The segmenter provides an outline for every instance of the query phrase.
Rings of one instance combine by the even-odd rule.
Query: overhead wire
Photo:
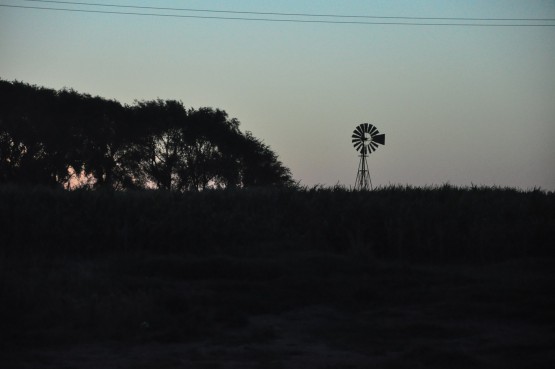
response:
[[[555,18],[487,18],[465,17],[421,17],[399,16],[383,16],[361,15],[322,14],[312,13],[296,13],[274,12],[241,11],[231,10],[200,9],[196,8],[184,8],[168,7],[150,6],[128,5],[112,4],[76,1],[46,0],[20,0],[22,1],[44,3],[65,4],[91,6],[139,9],[159,10],[170,11],[203,12],[208,13],[242,14],[255,15],[289,16],[306,17],[352,18],[381,19],[427,20],[439,20],[476,21],[555,21]]]
[[[555,27],[555,24],[543,23],[480,23],[484,22],[540,22],[548,22],[555,21],[555,19],[543,18],[469,18],[435,17],[411,17],[389,16],[349,15],[330,14],[296,13],[263,12],[181,8],[128,5],[82,2],[47,0],[22,0],[28,2],[49,3],[82,6],[118,8],[123,9],[142,9],[147,10],[183,12],[232,14],[298,17],[306,17],[310,19],[283,18],[224,16],[189,14],[176,14],[144,12],[116,11],[78,8],[70,8],[5,4],[0,4],[1,7],[54,11],[123,15],[183,18],[223,20],[250,21],[300,23],[343,24],[376,25],[433,26],[497,27]],[[418,22],[343,20],[333,20],[336,19],[367,19],[400,20],[413,20]],[[312,18],[327,18],[332,19],[314,19]],[[419,22],[426,20],[435,22]],[[464,23],[459,22],[455,23],[452,21],[463,21]]]

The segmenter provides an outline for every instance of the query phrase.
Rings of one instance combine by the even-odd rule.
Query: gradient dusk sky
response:
[[[429,26],[281,22],[187,18],[28,9],[0,6],[0,77],[57,89],[65,87],[127,103],[144,99],[178,99],[188,107],[208,106],[223,109],[241,122],[241,130],[250,131],[277,152],[281,160],[304,185],[353,185],[359,159],[351,143],[351,133],[359,123],[370,122],[386,135],[386,143],[368,158],[373,185],[408,184],[420,186],[448,183],[455,185],[492,185],[555,190],[555,1],[526,0],[346,1],[252,1],[170,0],[146,1],[90,0],[99,4],[242,11],[402,17],[547,19],[522,21],[424,20],[285,16],[106,7],[17,0],[0,0],[1,5],[181,15],[335,21],[512,24],[544,24],[540,27],[506,26]]]

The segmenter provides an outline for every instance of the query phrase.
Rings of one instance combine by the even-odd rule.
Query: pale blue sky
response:
[[[271,146],[303,185],[353,185],[359,158],[350,141],[351,131],[361,122],[371,122],[386,135],[386,145],[368,157],[374,185],[400,184],[427,185],[447,183],[458,185],[481,184],[555,190],[555,27],[471,27],[314,24],[174,18],[46,11],[0,7],[0,77],[55,88],[70,87],[80,91],[129,103],[136,99],[179,99],[188,107],[210,106],[220,108],[241,121],[242,131],[248,130]],[[517,18],[555,18],[555,1],[406,1],[195,1],[179,0],[139,1],[99,0],[95,3],[244,11],[424,17]],[[18,0],[0,0],[0,4],[65,7],[70,5],[37,3]]]

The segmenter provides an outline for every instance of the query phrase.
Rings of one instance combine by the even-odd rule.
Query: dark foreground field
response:
[[[15,301],[4,301],[11,309],[2,318],[4,350],[0,363],[1,368],[374,368],[551,368],[554,362],[555,283],[554,262],[536,259],[512,261],[486,266],[409,266],[396,263],[369,262],[328,254],[302,254],[263,259],[219,257],[188,258],[172,256],[144,256],[131,259],[106,258],[91,260],[12,261],[2,265],[4,278],[18,278],[17,291],[2,291]]]
[[[8,188],[0,191],[0,213],[4,234],[0,259],[0,368],[425,368],[552,368],[555,361],[555,261],[550,245],[555,229],[555,209],[552,194],[493,190],[384,190],[366,194],[343,191],[313,191],[233,193],[218,192],[192,195],[161,193],[66,193]],[[367,209],[377,210],[365,216]]]

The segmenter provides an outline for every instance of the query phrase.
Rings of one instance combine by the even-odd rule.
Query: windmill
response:
[[[355,183],[355,189],[363,190],[372,189],[372,185],[368,168],[367,159],[367,155],[368,155],[377,149],[378,145],[385,145],[385,134],[380,134],[376,127],[368,123],[362,123],[355,128],[352,135],[352,142],[356,150],[361,153]]]

